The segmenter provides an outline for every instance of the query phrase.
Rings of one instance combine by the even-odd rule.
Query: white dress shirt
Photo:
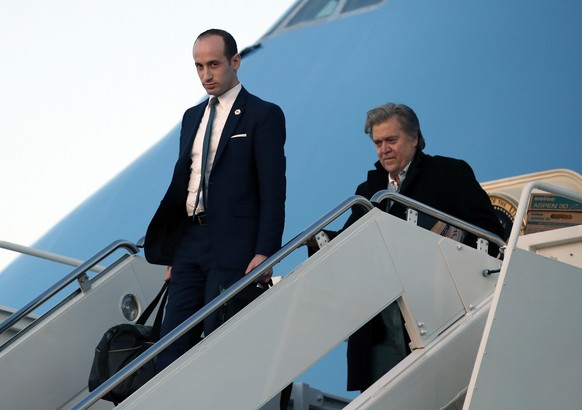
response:
[[[211,138],[208,153],[206,169],[206,182],[208,183],[218,145],[227,119],[233,105],[242,87],[240,83],[225,93],[218,97],[218,102],[212,127]],[[186,205],[187,212],[189,216],[194,215],[194,209],[200,183],[201,171],[201,158],[204,135],[208,121],[209,113],[209,106],[207,105],[199,126],[195,137],[191,155],[192,161]],[[199,202],[195,214],[204,213],[204,205],[203,192],[201,192]]]

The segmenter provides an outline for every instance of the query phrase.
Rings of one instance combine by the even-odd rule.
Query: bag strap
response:
[[[163,315],[163,311],[167,300],[167,296],[168,282],[164,282],[162,287],[156,296],[143,312],[136,322],[136,324],[144,325],[147,320],[162,298],[154,323],[153,329],[159,333],[160,328]]]
[[[152,329],[152,334],[157,341],[159,339],[163,315],[168,296],[168,282],[165,283],[162,289],[164,289],[163,297],[157,312]]]

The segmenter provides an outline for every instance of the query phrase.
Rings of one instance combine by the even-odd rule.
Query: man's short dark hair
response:
[[[381,106],[371,109],[367,114],[365,125],[365,133],[372,136],[372,126],[383,123],[393,117],[397,117],[405,133],[411,137],[418,136],[417,150],[422,151],[426,144],[423,136],[421,132],[418,118],[414,111],[411,108],[404,104],[387,103]]]
[[[229,62],[238,52],[237,44],[234,38],[231,34],[224,30],[218,29],[210,29],[203,32],[197,37],[196,41],[202,38],[214,35],[222,37],[225,46],[224,49],[225,56]]]

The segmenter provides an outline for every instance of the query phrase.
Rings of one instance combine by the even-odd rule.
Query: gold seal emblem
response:
[[[504,233],[505,237],[501,239],[507,240],[511,232],[517,210],[517,201],[504,194],[494,193],[489,195],[492,205],[504,229]],[[525,231],[525,220],[520,229],[520,236]]]

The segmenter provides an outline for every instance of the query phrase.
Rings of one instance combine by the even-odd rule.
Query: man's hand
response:
[[[167,266],[165,274],[164,279],[165,282],[169,282],[171,278],[172,267],[171,266]]]
[[[252,271],[252,270],[260,264],[267,259],[267,256],[259,254],[256,254],[251,261],[248,266],[245,272],[245,275]],[[270,269],[264,273],[260,278],[260,282],[267,283],[271,278],[273,273],[272,269]]]

